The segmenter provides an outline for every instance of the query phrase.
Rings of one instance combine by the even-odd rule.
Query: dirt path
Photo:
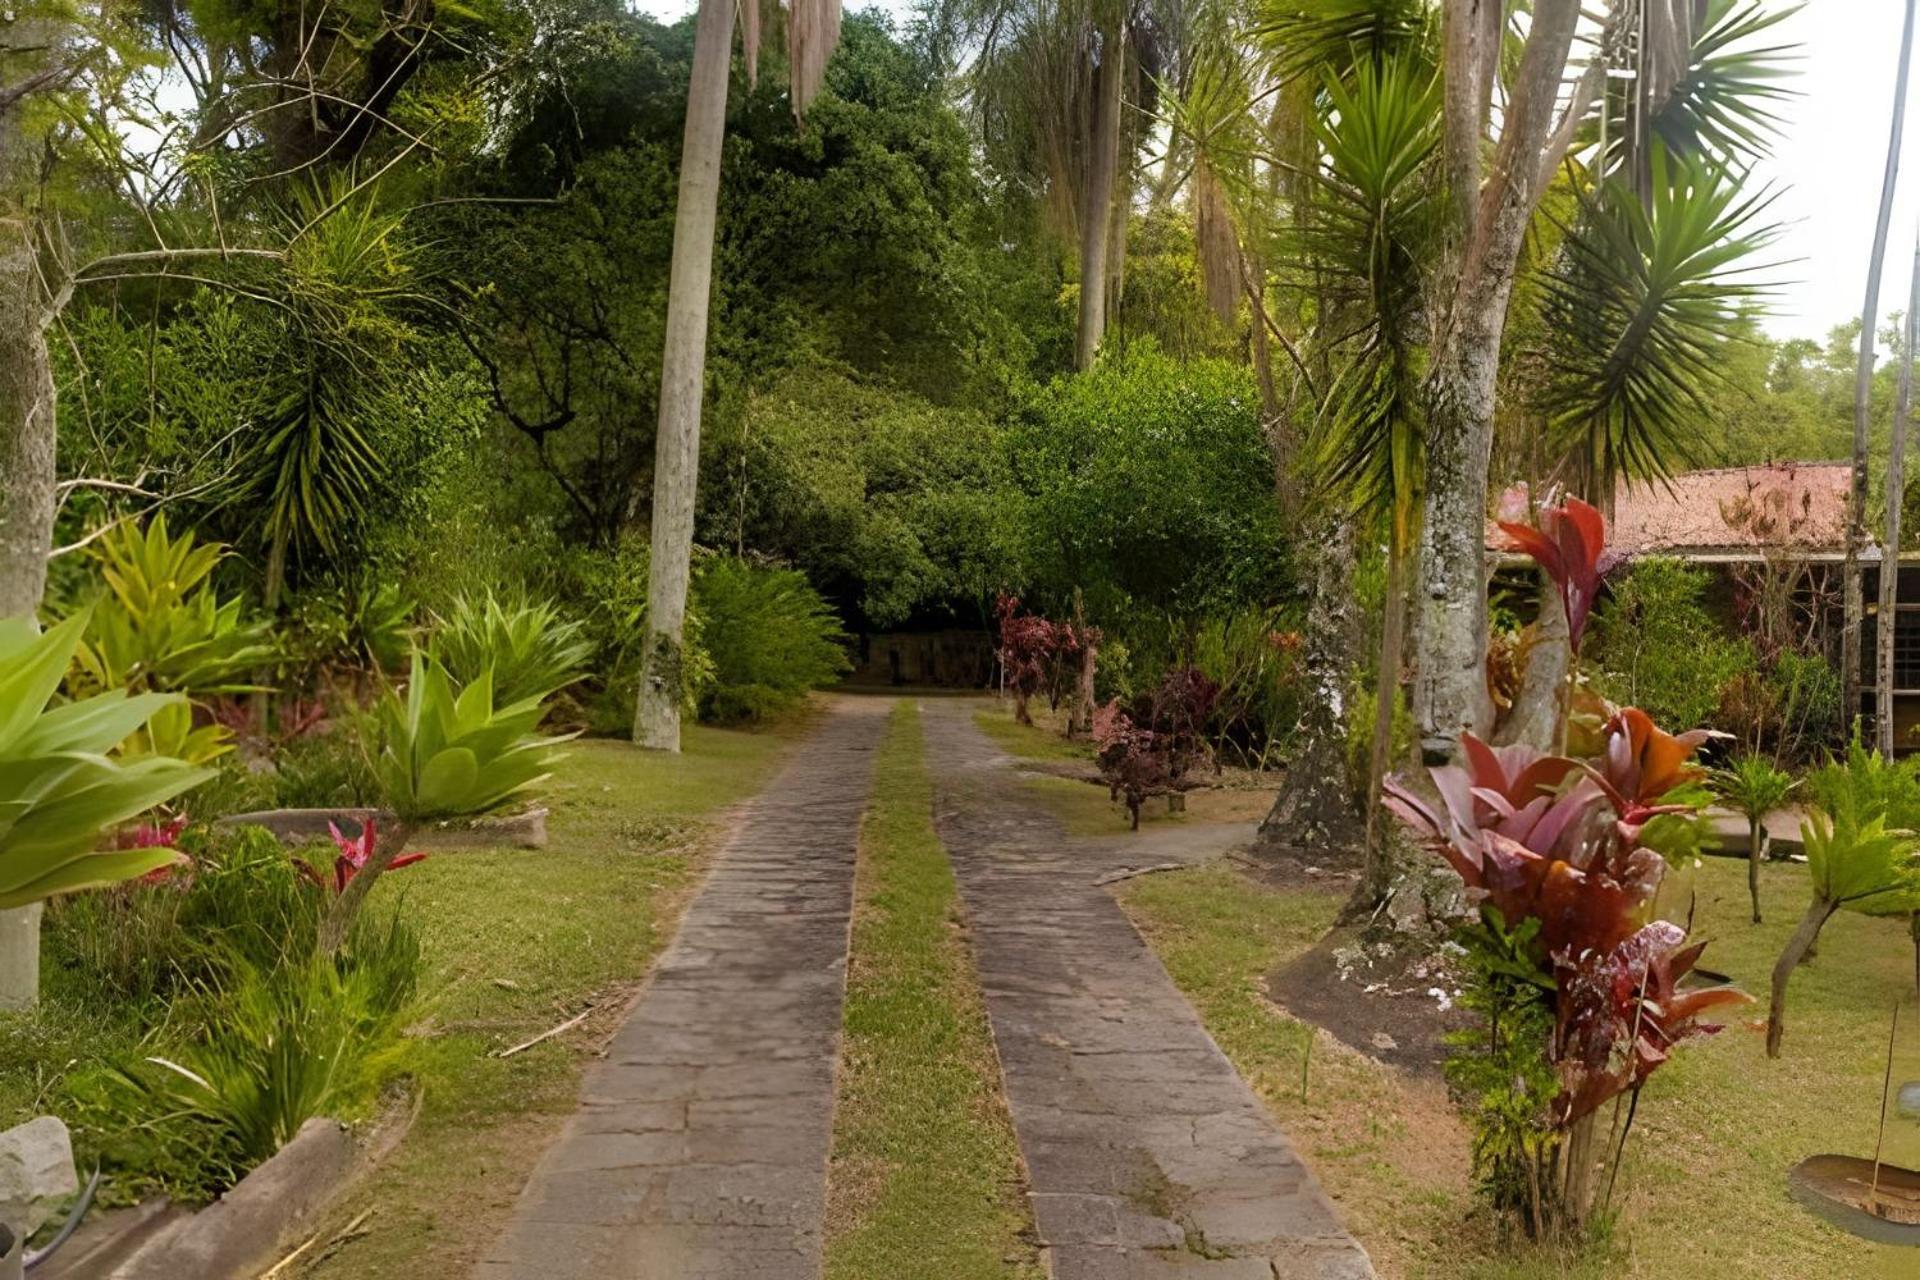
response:
[[[1153,842],[1069,839],[973,721],[974,705],[928,700],[925,711],[929,763],[936,782],[936,823],[958,876],[1018,1139],[1030,1173],[1034,1214],[1053,1280],[1357,1280],[1374,1274],[1363,1250],[1343,1228],[1321,1189],[1096,878],[1110,871],[1162,861],[1197,861],[1231,841],[1236,829]]]
[[[546,1153],[519,1197],[512,1222],[473,1273],[480,1280],[806,1280],[819,1275],[825,1182],[859,819],[867,802],[874,749],[884,730],[890,701],[842,697],[785,769],[751,804],[609,1051],[585,1076],[581,1109]]]

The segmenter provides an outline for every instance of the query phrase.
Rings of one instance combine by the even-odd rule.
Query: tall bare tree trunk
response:
[[[56,403],[46,338],[49,313],[38,262],[38,191],[41,149],[37,133],[23,125],[24,101],[0,111],[0,618],[35,613],[42,601],[55,512]],[[0,912],[0,1010],[31,1007],[39,993],[39,905]],[[8,23],[11,52],[3,73],[25,82],[51,65],[60,31],[51,21],[30,18]]]
[[[1784,1033],[1784,1012],[1789,981],[1794,971],[1802,961],[1812,954],[1820,931],[1838,909],[1836,904],[1816,894],[1776,962],[1772,974],[1769,1013],[1766,1035],[1766,1053],[1769,1058],[1778,1058]]]
[[[1091,151],[1087,171],[1087,186],[1081,205],[1080,291],[1076,345],[1076,368],[1084,371],[1092,366],[1105,331],[1112,204],[1118,166],[1126,29],[1123,21],[1102,28]]]
[[[1499,40],[1487,37],[1490,12],[1481,0],[1449,0],[1446,10],[1445,154],[1453,193],[1458,243],[1441,294],[1449,299],[1429,380],[1426,473],[1428,507],[1420,544],[1421,612],[1417,631],[1421,648],[1414,706],[1424,749],[1430,756],[1452,755],[1463,731],[1487,732],[1493,712],[1483,671],[1487,630],[1485,531],[1489,463],[1500,352],[1518,253],[1546,181],[1572,138],[1581,96],[1557,129],[1553,116],[1579,15],[1578,0],[1539,0],[1503,116],[1500,140],[1482,182],[1478,156]]]
[[[1876,737],[1880,753],[1891,761],[1895,747],[1894,720],[1894,661],[1899,619],[1898,607],[1904,488],[1904,455],[1911,402],[1916,313],[1920,308],[1920,238],[1917,237],[1908,306],[1905,321],[1885,487],[1885,535],[1880,562],[1876,657],[1875,704]]]
[[[1881,278],[1898,172],[1916,11],[1915,0],[1906,1],[1889,137],[1862,314],[1859,352],[1856,371],[1852,471],[1843,571],[1842,671],[1849,723],[1860,715],[1862,661],[1861,640],[1864,606],[1860,556],[1865,544],[1871,394]]]
[[[1364,891],[1376,901],[1387,893],[1390,864],[1381,828],[1380,800],[1382,787],[1391,758],[1394,712],[1399,692],[1406,616],[1406,541],[1396,530],[1389,545],[1376,688],[1375,711],[1366,791]]]
[[[646,641],[632,737],[639,746],[675,752],[680,749],[680,717],[683,698],[683,633],[689,582],[717,203],[730,72],[735,4],[730,0],[700,0],[680,173],[661,384],[652,513]]]
[[[1352,588],[1356,559],[1353,525],[1345,516],[1324,515],[1310,526],[1306,544],[1320,549],[1314,591],[1306,622],[1304,707],[1284,785],[1258,831],[1257,853],[1348,854],[1359,845],[1364,831],[1356,814],[1346,766],[1347,696],[1360,629]]]
[[[1536,635],[1527,655],[1521,684],[1510,710],[1499,727],[1497,739],[1501,744],[1524,743],[1542,750],[1557,750],[1561,739],[1561,727],[1566,711],[1567,683],[1571,657],[1568,645],[1569,632],[1563,602],[1548,576],[1539,573],[1540,585]]]

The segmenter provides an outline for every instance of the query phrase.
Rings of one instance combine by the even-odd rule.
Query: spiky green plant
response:
[[[124,761],[107,754],[160,712],[183,701],[178,695],[155,693],[131,695],[119,688],[79,700],[50,705],[78,647],[89,616],[82,612],[41,634],[29,618],[0,619],[0,910],[24,906],[55,895],[134,878],[178,861],[180,855],[166,847],[103,852],[98,848],[106,831],[177,795],[209,776],[208,771],[160,754]]]
[[[481,598],[461,594],[442,617],[437,615],[429,648],[455,682],[469,684],[491,669],[496,701],[504,705],[555,692],[579,679],[594,652],[579,622],[563,619],[553,603],[522,598],[503,601],[490,590]]]
[[[1759,871],[1764,852],[1764,823],[1767,815],[1782,806],[1799,783],[1765,756],[1746,755],[1711,774],[1713,789],[1722,801],[1746,817],[1749,825],[1749,883],[1753,924],[1762,923]]]

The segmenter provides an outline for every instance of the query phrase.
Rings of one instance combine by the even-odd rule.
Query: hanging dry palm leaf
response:
[[[796,119],[801,119],[823,85],[826,65],[839,40],[842,8],[841,0],[790,0],[788,23],[788,50],[791,99]]]

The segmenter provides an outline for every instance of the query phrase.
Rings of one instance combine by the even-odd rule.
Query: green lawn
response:
[[[913,1275],[958,1280],[1037,1280],[1042,1276],[1021,1189],[1022,1173],[950,865],[933,829],[931,784],[924,768],[920,719],[912,701],[900,701],[877,763],[872,804],[863,823],[828,1194],[826,1269],[827,1280],[892,1280]]]
[[[549,786],[551,844],[544,850],[440,853],[383,881],[378,893],[399,898],[422,927],[429,1011],[418,1031],[412,1064],[425,1098],[422,1114],[404,1145],[334,1216],[320,1247],[364,1210],[373,1210],[360,1234],[300,1271],[307,1276],[425,1280],[463,1278],[497,1232],[545,1143],[575,1107],[583,1050],[614,1029],[629,993],[665,942],[704,864],[719,809],[754,795],[778,766],[794,730],[753,733],[688,727],[679,757],[650,753],[616,741],[578,741]],[[556,1025],[597,1001],[601,1009],[580,1028],[503,1061],[493,1054]]]
[[[1438,1082],[1406,1076],[1316,1035],[1303,1103],[1300,1083],[1307,1030],[1265,1000],[1264,977],[1276,964],[1310,946],[1329,927],[1339,903],[1334,894],[1266,889],[1229,866],[1216,865],[1132,882],[1122,900],[1221,1045],[1293,1137],[1386,1277],[1534,1280],[1562,1277],[1801,1277],[1894,1275],[1904,1260],[1826,1227],[1788,1200],[1783,1184],[1787,1166],[1810,1153],[1871,1154],[1889,1017],[1897,998],[1912,1004],[1913,955],[1903,922],[1838,916],[1823,937],[1819,959],[1793,980],[1784,1057],[1769,1063],[1751,1010],[1715,1038],[1688,1043],[1655,1079],[1641,1103],[1623,1182],[1623,1207],[1611,1246],[1574,1259],[1503,1248],[1470,1194],[1466,1133]],[[1744,862],[1711,858],[1696,874],[1698,931],[1713,940],[1704,960],[1763,997],[1771,964],[1804,902],[1805,870],[1783,865],[1766,868],[1767,925],[1746,923]]]

